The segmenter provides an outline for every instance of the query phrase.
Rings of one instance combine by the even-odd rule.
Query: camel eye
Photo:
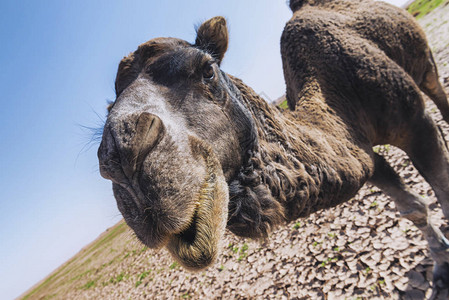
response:
[[[203,70],[203,71],[202,75],[204,79],[209,80],[213,79],[215,74],[214,75],[214,70],[211,64],[206,64]]]

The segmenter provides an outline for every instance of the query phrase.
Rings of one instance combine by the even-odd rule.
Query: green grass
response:
[[[129,278],[129,274],[124,274],[126,273],[122,272],[115,277],[110,278],[109,282],[107,284],[111,283],[112,284],[116,284],[124,280],[127,280]]]
[[[135,287],[138,287],[141,283],[142,285],[143,280],[150,274],[151,270],[147,271],[145,271],[141,273],[138,277],[138,279],[135,284]]]
[[[95,286],[95,281],[92,280],[92,281],[87,282],[83,287],[83,289],[88,289]]]
[[[293,227],[293,229],[297,229],[301,228],[301,222],[296,222]]]
[[[171,270],[181,267],[179,265],[176,261],[172,263],[169,267],[170,271]]]
[[[424,16],[430,12],[444,2],[444,0],[416,0],[412,4],[411,3],[407,9],[408,12],[418,19]]]
[[[240,254],[238,260],[239,261],[241,261],[246,258],[248,254],[247,251],[249,248],[247,243],[244,243],[240,249]]]
[[[77,275],[69,280],[69,282],[72,282],[78,280],[84,276],[94,271],[95,270],[90,269],[88,270],[87,270]]]
[[[284,109],[288,109],[288,104],[286,99],[285,101],[281,102],[278,106],[279,108]]]
[[[239,248],[238,246],[234,246],[234,245],[233,243],[229,243],[228,248],[229,249],[234,253],[237,253],[239,249]]]
[[[320,267],[325,267],[327,264],[332,263],[338,261],[338,258],[336,257],[330,257],[328,258],[322,262],[320,263]]]
[[[142,280],[148,276],[151,271],[150,269],[149,271],[145,271],[139,275],[139,280]]]

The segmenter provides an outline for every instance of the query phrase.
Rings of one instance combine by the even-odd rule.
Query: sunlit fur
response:
[[[219,69],[228,41],[226,23],[223,17],[213,18],[200,26],[195,44],[173,38],[158,38],[143,44],[120,63],[116,82],[117,100],[111,108],[99,153],[102,175],[113,181],[117,203],[127,222],[142,242],[153,248],[165,246],[182,265],[193,270],[209,266],[217,256],[224,225],[237,235],[254,238],[266,237],[277,226],[319,210],[334,206],[350,199],[368,179],[394,197],[403,192],[405,196],[396,201],[397,205],[417,207],[420,224],[427,224],[426,207],[408,191],[401,180],[383,159],[372,151],[373,145],[388,143],[404,148],[425,174],[436,165],[427,166],[419,157],[425,154],[419,144],[431,147],[433,158],[440,165],[449,166],[449,156],[442,137],[424,110],[423,100],[418,87],[429,94],[443,112],[449,110],[445,94],[441,94],[435,67],[423,33],[410,17],[390,6],[368,1],[305,1],[295,7],[294,17],[286,24],[281,43],[288,102],[291,110],[282,111],[267,103],[239,79],[228,75]],[[366,6],[385,17],[396,15],[398,19],[385,20],[382,26],[405,23],[417,39],[409,42],[404,31],[398,31],[397,46],[391,53],[381,38],[376,41],[370,24],[358,24],[357,31],[344,22],[353,14],[360,17]],[[135,144],[135,128],[144,113],[164,125],[141,137],[143,145]],[[142,164],[130,164],[127,153],[141,153],[141,146],[146,152]],[[401,61],[399,50],[406,51],[416,45],[415,59]],[[437,174],[447,187],[449,167]],[[442,202],[446,217],[449,213],[449,203]],[[437,235],[430,223],[428,232]],[[151,151],[144,147],[152,144]]]

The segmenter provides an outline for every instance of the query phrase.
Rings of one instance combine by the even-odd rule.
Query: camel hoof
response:
[[[449,299],[449,263],[446,262],[440,265],[435,265],[433,275],[433,291],[431,297],[429,298],[430,300]]]
[[[438,266],[437,263],[434,268],[433,277],[434,286],[436,287],[443,288],[449,288],[449,263],[447,262],[446,262]]]

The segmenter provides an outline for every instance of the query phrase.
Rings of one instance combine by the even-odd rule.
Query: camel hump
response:
[[[364,36],[358,33],[353,29],[343,25],[348,16],[337,13],[333,15],[333,20],[329,19],[329,11],[317,9],[304,11],[300,11],[287,24],[281,39],[281,48],[284,64],[284,70],[287,87],[287,99],[291,110],[300,105],[303,110],[309,101],[321,101],[316,97],[310,97],[307,92],[311,78],[318,84],[311,85],[316,90],[317,85],[324,100],[330,108],[349,123],[362,121],[355,120],[348,111],[348,106],[363,113],[359,114],[368,116],[369,124],[390,124],[378,134],[385,140],[390,139],[388,133],[397,131],[394,122],[386,122],[390,120],[401,120],[406,121],[412,119],[424,109],[417,84],[407,69],[408,63],[396,62],[394,56],[389,57],[383,49]],[[342,94],[347,96],[342,98]]]

